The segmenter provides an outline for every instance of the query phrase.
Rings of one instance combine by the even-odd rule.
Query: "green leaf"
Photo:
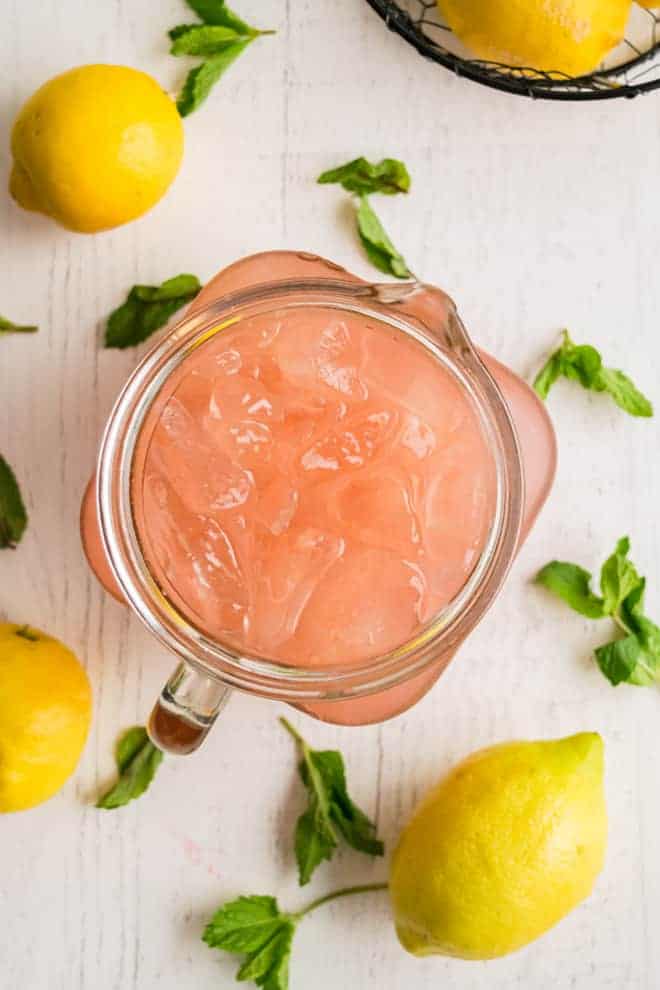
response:
[[[336,751],[314,751],[285,719],[280,720],[295,740],[302,758],[299,768],[300,775],[308,794],[308,807],[298,820],[295,835],[295,851],[301,885],[308,883],[316,867],[324,860],[329,860],[335,852],[340,834],[353,849],[375,856],[383,856],[384,844],[377,838],[375,825],[353,802],[348,793],[343,757]]]
[[[20,542],[26,528],[28,519],[18,483],[14,474],[8,463],[0,456],[0,549],[13,548]]]
[[[642,577],[638,585],[634,588],[622,603],[620,614],[624,624],[637,636],[645,650],[660,658],[660,629],[657,625],[644,615],[644,597],[646,581]]]
[[[595,652],[598,665],[602,672],[613,685],[629,681],[637,667],[642,653],[642,649],[638,640],[633,634],[622,639],[609,643],[597,648]]]
[[[198,56],[211,56],[221,53],[232,44],[246,39],[233,30],[222,26],[210,26],[198,25],[190,27],[187,31],[179,33],[174,39],[170,51],[175,56],[187,55]]]
[[[597,619],[605,616],[604,601],[593,593],[590,586],[592,576],[589,572],[577,565],[567,562],[554,560],[538,571],[535,581],[561,598],[575,611],[589,618]]]
[[[113,809],[123,806],[142,795],[150,785],[163,758],[163,753],[152,744],[144,727],[136,726],[124,733],[118,742],[116,750],[116,760],[119,774],[119,778],[115,785],[98,800],[96,807],[106,809]]]
[[[410,176],[404,163],[387,157],[376,164],[371,163],[363,156],[336,168],[323,172],[316,181],[320,184],[330,184],[339,183],[347,191],[361,196],[373,193],[383,193],[389,195],[408,192],[411,184]]]
[[[562,372],[561,355],[560,351],[556,351],[550,357],[534,379],[533,386],[538,395],[545,400],[547,397],[552,386],[558,379]]]
[[[171,40],[174,41],[191,31],[199,28],[201,26],[197,23],[191,23],[189,24],[181,24],[176,26],[168,31],[168,35]]]
[[[158,329],[166,324],[170,317],[182,307],[194,299],[201,289],[200,281],[194,275],[184,274],[165,281],[159,286],[136,285],[131,289],[125,302],[112,313],[108,319],[105,337],[105,347],[122,349],[137,345],[145,340]]]
[[[592,345],[575,345],[567,331],[563,331],[563,339],[560,348],[552,354],[534,380],[534,387],[541,398],[545,399],[556,380],[562,375],[568,379],[576,381],[585,389],[609,394],[619,407],[633,416],[642,417],[653,417],[653,405],[636,387],[628,377],[621,371],[604,367],[600,353]]]
[[[177,107],[182,118],[187,116],[199,108],[207,98],[211,90],[225,72],[242,53],[251,42],[251,39],[228,45],[223,51],[207,60],[189,73],[177,101]]]
[[[411,274],[404,259],[391,242],[378,218],[371,207],[366,197],[361,197],[357,213],[357,228],[360,239],[371,262],[378,270],[401,279],[411,278]]]
[[[591,618],[599,618],[610,615],[623,635],[597,648],[595,654],[599,668],[612,684],[627,683],[639,686],[647,686],[660,680],[660,628],[644,614],[645,579],[641,577],[629,557],[630,543],[628,537],[623,537],[617,543],[614,553],[606,560],[601,569],[600,581],[603,598],[597,598],[590,589],[591,575],[577,565],[554,561],[547,565],[537,576],[537,581],[558,595],[577,611]]]
[[[38,331],[38,327],[34,325],[18,325],[9,320],[4,317],[0,316],[0,336],[12,333],[33,333]]]
[[[634,565],[628,558],[630,543],[629,538],[625,537],[618,541],[615,551],[602,566],[600,578],[601,591],[603,596],[605,613],[612,616],[628,596],[640,583],[641,579]]]
[[[251,34],[255,30],[228,8],[224,0],[186,0],[187,4],[205,24],[227,27],[241,34]]]
[[[602,360],[600,354],[590,345],[581,345],[577,346],[570,343],[570,339],[566,334],[566,340],[561,353],[561,362],[562,374],[570,380],[577,381],[583,388],[595,390],[596,383],[602,367]]]
[[[290,954],[297,921],[292,915],[280,912],[276,899],[270,896],[254,895],[248,897],[242,896],[224,905],[214,914],[203,933],[203,941],[212,948],[247,956],[236,975],[239,981],[251,980],[266,990],[287,990]]]
[[[299,874],[299,882],[302,886],[309,882],[315,869],[323,860],[330,860],[338,843],[336,834],[328,816],[321,815],[316,804],[304,812],[297,821],[294,838],[294,848]]]
[[[597,390],[607,392],[619,407],[633,416],[648,418],[653,417],[653,407],[651,402],[640,392],[629,378],[623,372],[602,367],[599,375]]]
[[[384,845],[375,835],[375,825],[371,821],[351,799],[348,792],[343,758],[338,751],[310,751],[311,759],[319,773],[331,798],[330,807],[330,817],[349,846],[357,850],[373,856],[382,856],[384,852]],[[300,769],[304,779],[304,771]]]

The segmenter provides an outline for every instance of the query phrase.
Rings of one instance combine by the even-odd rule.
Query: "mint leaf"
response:
[[[249,25],[228,8],[224,0],[186,0],[188,6],[207,24],[227,27],[241,34],[249,34],[255,32]]]
[[[382,856],[384,852],[384,845],[375,835],[375,826],[359,807],[354,804],[348,793],[344,763],[341,753],[334,751],[310,751],[310,759],[318,771],[327,791],[330,796],[330,816],[348,845],[357,850],[373,856]],[[307,780],[307,767],[303,761],[300,773],[309,790],[310,784]]]
[[[116,750],[116,760],[119,774],[119,778],[115,785],[97,801],[96,807],[110,810],[123,806],[142,795],[150,785],[163,758],[163,753],[151,743],[145,728],[139,725],[126,731],[118,742]]]
[[[627,556],[630,548],[630,540],[625,537],[618,541],[615,551],[602,566],[600,578],[601,590],[603,596],[605,613],[609,615],[615,614],[623,602],[633,590],[637,588],[641,580],[634,566]]]
[[[137,345],[145,340],[158,329],[166,324],[170,317],[182,307],[194,299],[201,289],[201,284],[194,275],[182,274],[164,282],[159,286],[136,285],[131,289],[125,302],[110,315],[107,324],[105,338],[105,347],[122,349]]]
[[[405,279],[412,277],[404,259],[391,242],[380,221],[371,207],[367,198],[362,196],[360,202],[357,213],[357,227],[359,236],[363,246],[372,264],[380,271],[398,278]]]
[[[297,921],[296,917],[280,912],[276,898],[268,896],[254,895],[249,897],[243,896],[222,906],[213,916],[204,931],[202,939],[209,947],[247,956],[237,973],[237,981],[251,980],[266,990],[287,990],[290,954]]]
[[[549,359],[537,375],[534,381],[533,386],[539,396],[544,400],[546,399],[552,386],[562,374],[562,367],[561,354],[557,350]]]
[[[653,416],[653,407],[650,401],[640,392],[629,378],[621,371],[602,367],[599,374],[597,390],[607,392],[619,407],[631,415],[648,418]]]
[[[207,60],[189,73],[177,101],[177,107],[181,116],[185,117],[199,108],[207,98],[211,90],[225,72],[242,53],[251,41],[245,40],[228,45],[223,51]]]
[[[9,320],[4,317],[0,316],[0,336],[12,333],[33,333],[38,331],[38,327],[34,325],[18,325]]]
[[[384,844],[377,838],[375,825],[353,802],[348,793],[343,757],[336,751],[313,751],[287,720],[282,718],[281,722],[297,743],[302,759],[298,769],[308,794],[309,806],[297,821],[294,844],[301,886],[308,883],[315,869],[324,860],[329,860],[337,847],[340,835],[353,849],[375,856],[383,856]]]
[[[300,886],[308,883],[317,867],[324,861],[330,860],[338,843],[336,832],[330,820],[328,807],[321,812],[318,807],[318,798],[310,799],[310,806],[299,818],[297,822],[294,837],[294,850],[298,867],[299,881]]]
[[[13,548],[20,542],[26,528],[28,520],[27,514],[16,478],[11,468],[0,454],[0,549]]]
[[[638,584],[622,603],[620,614],[624,625],[636,635],[645,650],[660,658],[660,628],[644,615],[644,597],[646,581],[642,577]]]
[[[626,536],[618,541],[614,552],[602,565],[600,579],[602,598],[596,597],[590,589],[591,575],[577,565],[554,561],[547,565],[537,576],[537,581],[566,601],[573,609],[590,618],[611,617],[622,635],[595,649],[596,660],[601,671],[614,686],[621,682],[644,687],[660,680],[660,628],[644,614],[645,579],[641,577],[629,557],[630,541]]]
[[[590,345],[574,345],[570,339],[569,335],[564,331],[565,340],[560,353],[562,374],[570,380],[576,381],[586,389],[594,389],[600,372],[602,368],[602,360],[598,351]]]
[[[371,163],[365,157],[360,157],[339,167],[323,172],[316,181],[320,184],[329,184],[340,183],[345,190],[362,196],[372,193],[383,193],[389,195],[408,192],[411,184],[410,176],[404,163],[387,157],[376,164]]]
[[[642,417],[653,417],[653,405],[623,372],[605,367],[599,352],[592,345],[575,345],[567,331],[563,331],[561,347],[552,354],[535,378],[533,385],[540,397],[546,399],[551,387],[560,376],[579,382],[585,389],[609,394],[618,406],[633,416]]]
[[[186,55],[211,56],[218,54],[224,51],[232,44],[246,39],[233,30],[222,26],[193,25],[185,31],[174,29],[177,33],[169,52],[176,56]]]
[[[638,665],[642,650],[639,642],[633,634],[595,649],[595,654],[598,665],[611,684],[615,686],[621,683],[629,682]]]
[[[593,593],[590,586],[592,575],[587,571],[577,565],[566,562],[555,560],[546,565],[537,573],[535,581],[540,584],[564,600],[572,609],[589,618],[602,618],[605,614],[603,600]]]
[[[187,23],[178,25],[168,31],[168,35],[171,40],[175,41],[192,30],[198,29],[201,25],[197,23]]]

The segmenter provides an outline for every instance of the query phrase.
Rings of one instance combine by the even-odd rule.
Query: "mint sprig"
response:
[[[138,345],[150,337],[156,330],[165,325],[172,315],[195,298],[201,289],[201,284],[195,275],[183,274],[162,282],[161,286],[136,285],[130,291],[125,302],[110,315],[107,324],[105,338],[105,348],[123,349]]]
[[[229,67],[256,38],[276,32],[260,30],[249,25],[226,5],[225,0],[186,0],[189,6],[200,18],[202,23],[179,25],[169,31],[169,36],[172,42],[170,53],[176,56],[199,56],[206,59],[188,74],[177,100],[177,107],[182,118],[189,115],[201,106],[215,85]]]
[[[388,889],[386,883],[378,883],[345,888],[330,892],[312,902],[299,912],[291,913],[282,912],[275,897],[265,895],[241,896],[219,908],[206,926],[201,939],[210,947],[234,954],[246,956],[235,977],[239,981],[251,980],[264,990],[289,990],[289,967],[293,940],[299,921],[322,905],[338,898]]]
[[[163,753],[150,741],[146,729],[141,726],[136,726],[126,731],[119,739],[116,749],[116,759],[119,777],[114,786],[99,799],[95,807],[109,810],[124,806],[144,793],[150,785],[163,758]]]
[[[205,928],[202,938],[208,946],[246,957],[237,974],[237,980],[252,980],[257,986],[272,990],[285,990],[288,986],[288,972],[291,949],[296,923],[294,916],[281,912],[276,899],[269,896],[254,895],[240,897],[219,908]]]
[[[653,417],[653,406],[649,399],[640,392],[631,380],[622,371],[605,367],[599,352],[591,344],[576,345],[566,330],[563,330],[561,345],[550,357],[535,378],[533,385],[538,395],[545,400],[556,381],[562,376],[570,380],[576,381],[585,389],[609,394],[617,405],[631,415],[638,417]]]
[[[25,531],[28,520],[27,514],[18,483],[13,471],[5,459],[0,454],[0,549],[14,549],[21,539]]]
[[[339,184],[347,191],[357,196],[356,225],[359,238],[370,261],[379,271],[400,279],[408,279],[414,277],[400,252],[396,249],[371,205],[367,195],[374,193],[390,195],[409,192],[411,180],[404,162],[387,157],[378,163],[372,163],[362,156],[340,166],[323,172],[317,179],[318,184]]]
[[[0,336],[13,333],[34,333],[38,331],[38,326],[34,325],[21,325],[13,322],[2,316],[0,316]]]
[[[600,596],[591,589],[592,575],[578,565],[561,561],[552,561],[537,574],[536,581],[562,599],[574,610],[591,619],[611,617],[620,634],[595,650],[595,657],[601,671],[614,686],[622,682],[643,687],[660,681],[660,628],[644,614],[645,579],[641,577],[629,557],[630,541],[626,536],[619,540],[613,553],[602,566],[600,576]]]
[[[279,720],[296,741],[301,758],[299,773],[307,791],[309,805],[297,822],[294,842],[300,885],[306,885],[322,861],[331,859],[341,838],[354,849],[372,856],[383,856],[384,846],[376,834],[376,826],[349,796],[343,759],[339,752],[313,750],[285,718]]]
[[[336,168],[325,171],[317,179],[318,184],[341,184],[346,191],[362,196],[374,193],[391,195],[409,192],[411,181],[410,176],[404,163],[396,159],[386,158],[375,164],[370,162],[363,156]]]

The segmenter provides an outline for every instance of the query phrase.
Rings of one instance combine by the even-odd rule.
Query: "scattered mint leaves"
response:
[[[640,392],[629,378],[621,371],[604,367],[600,353],[590,345],[576,345],[564,329],[561,346],[550,357],[534,380],[534,387],[538,395],[545,400],[554,384],[560,376],[579,382],[586,390],[608,393],[617,405],[631,415],[638,417],[653,417],[653,407],[650,401]]]
[[[602,566],[600,577],[600,597],[591,590],[591,574],[577,565],[559,561],[551,561],[537,574],[536,581],[561,598],[572,608],[581,614],[593,619],[611,617],[622,635],[595,650],[596,661],[605,677],[614,685],[622,683],[644,686],[660,681],[660,628],[644,614],[645,579],[639,575],[635,566],[629,558],[630,540],[626,537],[619,540],[614,551]]]
[[[390,195],[408,192],[411,184],[410,176],[404,163],[396,159],[386,158],[375,164],[361,157],[336,168],[325,171],[316,179],[319,184],[339,183],[345,189],[358,197],[357,203],[356,220],[358,235],[369,260],[381,272],[400,279],[408,279],[414,277],[403,258],[386,233],[368,198],[368,194],[379,193]]]
[[[201,289],[201,284],[194,275],[182,274],[164,282],[159,286],[137,285],[131,289],[125,302],[112,313],[108,319],[105,337],[105,347],[122,349],[135,346],[145,340],[166,323],[173,314],[196,297]]]
[[[363,156],[341,166],[323,172],[316,181],[320,184],[330,184],[339,183],[347,191],[362,196],[374,193],[382,193],[388,195],[408,192],[411,184],[410,176],[404,163],[396,159],[386,158],[375,164],[370,162]]]
[[[163,753],[150,741],[145,727],[135,726],[124,733],[119,739],[116,750],[116,760],[119,774],[119,778],[114,786],[98,800],[96,807],[109,810],[124,806],[144,793],[150,785],[163,758]]]
[[[385,845],[376,837],[376,826],[351,799],[348,792],[343,758],[339,752],[313,750],[287,720],[279,719],[297,744],[301,757],[299,772],[308,794],[309,806],[297,821],[294,842],[300,885],[308,884],[316,867],[323,861],[331,859],[341,836],[347,844],[358,851],[374,856],[383,856]]]
[[[0,316],[0,336],[12,333],[34,333],[38,331],[38,327],[35,325],[20,325],[13,322],[4,317]]]
[[[27,526],[28,519],[18,483],[13,471],[4,458],[0,454],[0,549],[14,549],[21,539]]]
[[[275,898],[267,895],[241,896],[218,909],[205,928],[202,939],[210,947],[245,956],[245,960],[239,969],[236,977],[238,981],[250,980],[265,990],[288,990],[289,965],[293,938],[298,924],[304,917],[323,905],[337,899],[360,894],[378,892],[387,890],[387,882],[353,886],[332,891],[316,899],[296,913],[285,913],[281,911]]]
[[[188,116],[203,104],[213,87],[224,73],[252,41],[261,36],[275,33],[256,29],[249,25],[230,9],[223,0],[187,0],[188,6],[199,16],[202,23],[178,25],[168,33],[172,43],[170,51],[174,56],[199,56],[206,59],[188,74],[177,100],[177,107],[182,117]]]
[[[357,213],[357,228],[361,242],[372,264],[380,271],[400,279],[406,279],[411,277],[411,273],[404,259],[392,243],[378,218],[371,207],[367,197],[362,196],[360,202]]]
[[[287,990],[289,963],[293,938],[298,918],[281,912],[276,899],[269,896],[254,895],[240,897],[222,906],[213,916],[204,931],[202,938],[208,946],[246,957],[237,974],[237,981],[251,980],[265,990]]]

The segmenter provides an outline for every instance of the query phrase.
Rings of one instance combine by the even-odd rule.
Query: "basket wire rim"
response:
[[[558,72],[555,79],[546,74],[541,78],[526,77],[521,74],[534,68],[507,66],[501,63],[478,60],[468,60],[437,45],[415,22],[409,13],[393,0],[366,0],[372,8],[382,18],[388,28],[412,45],[422,56],[443,66],[458,75],[497,90],[536,99],[546,99],[564,101],[587,101],[620,98],[630,99],[660,88],[660,78],[608,87],[589,89],[574,89],[596,79],[605,81],[651,61],[660,51],[660,39],[646,51],[639,52],[628,61],[590,74],[577,77],[563,76]],[[512,70],[517,75],[504,75],[503,69]],[[422,4],[427,9],[434,4]]]

